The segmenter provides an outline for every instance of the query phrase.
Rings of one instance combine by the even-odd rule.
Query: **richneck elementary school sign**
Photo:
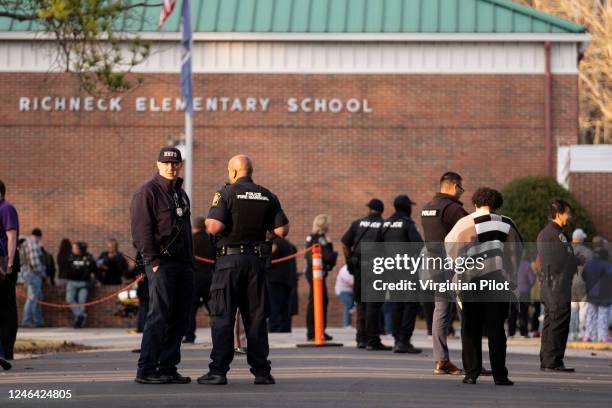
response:
[[[128,101],[122,97],[114,97],[106,98],[90,96],[47,96],[38,97],[20,96],[18,102],[19,112],[121,112],[130,108],[137,112],[165,113],[170,112],[182,112],[185,108],[185,100],[181,97],[156,97],[136,96]],[[292,97],[286,99],[284,105],[287,112],[292,113],[348,113],[352,114],[361,113],[367,114],[373,112],[368,99],[329,97],[308,97],[300,98]],[[194,111],[239,113],[244,112],[268,112],[272,106],[271,99],[267,97],[221,97],[194,97],[193,103]]]

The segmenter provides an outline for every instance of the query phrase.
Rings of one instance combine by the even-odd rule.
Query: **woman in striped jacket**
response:
[[[506,349],[506,337],[504,327],[504,322],[508,315],[509,303],[514,297],[513,292],[516,288],[516,272],[522,256],[522,239],[516,227],[511,219],[494,213],[503,203],[503,197],[499,191],[482,186],[475,192],[471,200],[477,210],[459,220],[444,240],[447,253],[455,262],[455,280],[468,284],[466,290],[462,290],[458,294],[462,309],[462,356],[465,375],[463,382],[467,384],[475,384],[482,368],[482,340],[483,332],[488,335],[489,353],[495,385],[514,385],[508,378],[508,372],[505,365]],[[475,265],[471,269],[467,265]],[[458,265],[464,265],[460,270]]]

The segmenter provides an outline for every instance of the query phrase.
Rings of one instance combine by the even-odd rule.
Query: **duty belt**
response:
[[[260,257],[262,257],[264,254],[260,245],[240,245],[234,246],[228,245],[230,246],[223,246],[217,250],[217,256],[221,257],[222,256],[233,255],[237,254],[248,255],[254,255]]]

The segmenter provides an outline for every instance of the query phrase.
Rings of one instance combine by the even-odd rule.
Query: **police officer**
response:
[[[270,245],[265,243],[267,230],[278,236],[286,236],[288,232],[288,220],[277,197],[267,189],[254,183],[252,179],[253,168],[250,159],[244,155],[239,155],[232,158],[228,163],[229,185],[215,194],[206,222],[206,227],[210,234],[218,236],[217,245],[217,261],[213,275],[209,305],[212,319],[212,339],[213,345],[208,373],[198,378],[198,383],[218,385],[227,383],[226,374],[229,370],[234,353],[234,324],[237,307],[241,312],[248,341],[247,360],[255,377],[255,384],[274,384],[275,380],[270,373],[268,334],[266,319],[268,315],[268,304],[265,273],[270,260]]]
[[[146,270],[150,295],[149,308],[143,333],[137,373],[135,381],[144,384],[158,384],[167,383],[184,384],[190,382],[190,378],[180,375],[177,370],[180,359],[180,345],[188,323],[193,293],[193,251],[190,216],[190,202],[182,187],[183,180],[177,176],[182,166],[182,159],[180,151],[173,147],[164,147],[160,151],[157,163],[158,173],[150,180],[140,187],[133,197],[131,205],[131,229],[134,246],[148,264]]]
[[[376,198],[372,198],[367,205],[368,209],[367,215],[354,221],[341,239],[343,249],[349,272],[355,276],[354,291],[354,297],[357,304],[357,333],[356,338],[357,348],[372,350],[391,350],[392,348],[383,344],[380,338],[381,329],[380,324],[380,316],[383,303],[377,302],[362,302],[361,295],[361,242],[376,242],[378,231],[384,221],[382,214],[384,210],[384,203]]]
[[[410,255],[414,257],[418,256],[421,250],[423,241],[411,217],[411,213],[412,207],[415,203],[406,195],[399,195],[394,200],[395,213],[384,222],[378,233],[377,242],[408,242],[417,243],[410,247]],[[414,347],[410,341],[414,330],[418,306],[418,302],[394,302],[392,306],[393,335],[395,342],[393,349],[394,353],[421,353],[422,350]]]
[[[291,332],[292,317],[291,312],[291,294],[296,281],[297,271],[297,266],[296,259],[294,258],[281,262],[274,263],[268,268],[266,276],[267,280],[267,286],[270,309],[270,313],[268,324],[270,333],[276,332],[289,333]],[[298,249],[289,240],[277,236],[272,233],[268,232],[268,239],[272,245],[271,256],[272,260],[288,257],[296,253]]]
[[[554,200],[550,206],[550,220],[537,237],[537,245],[541,268],[540,278],[542,282],[541,293],[541,298],[545,306],[545,311],[541,342],[540,358],[542,371],[559,372],[573,372],[574,368],[566,367],[564,363],[564,356],[569,330],[571,311],[571,288],[572,280],[577,271],[577,263],[572,246],[562,229],[569,224],[571,217],[571,207],[565,200]]]
[[[321,247],[321,257],[323,272],[323,302],[324,330],[327,326],[327,313],[329,300],[327,290],[326,279],[329,273],[334,267],[336,263],[338,254],[334,249],[332,241],[328,237],[328,235],[331,218],[328,214],[319,214],[314,219],[312,232],[306,239],[305,247],[309,247],[318,243]],[[306,315],[307,335],[307,341],[313,341],[315,336],[314,309],[314,291],[313,282],[312,255],[310,251],[305,254],[306,264],[305,276],[310,288]],[[324,339],[329,342],[333,337],[324,332]]]
[[[440,191],[436,193],[432,200],[423,207],[421,217],[427,251],[430,257],[445,257],[444,240],[458,220],[467,215],[467,211],[463,208],[463,204],[459,199],[464,192],[461,176],[454,172],[445,172],[440,179]],[[447,337],[454,313],[454,303],[447,297],[436,294],[432,327],[433,351],[435,362],[434,374],[442,374],[460,375],[464,372],[450,361],[447,343]]]

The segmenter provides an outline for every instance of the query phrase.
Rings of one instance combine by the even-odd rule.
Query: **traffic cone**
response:
[[[324,336],[324,307],[323,284],[324,274],[322,260],[322,250],[320,244],[314,244],[312,251],[313,290],[314,320],[314,324],[315,334],[313,342],[303,343],[297,344],[297,347],[329,347],[333,346],[338,347],[344,346],[342,343],[326,342]]]

